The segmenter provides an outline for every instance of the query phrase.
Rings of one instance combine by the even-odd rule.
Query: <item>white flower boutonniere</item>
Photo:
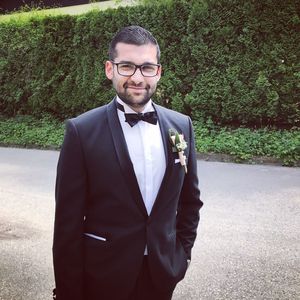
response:
[[[180,162],[184,169],[185,173],[187,173],[186,158],[185,154],[184,156],[184,151],[187,147],[187,144],[184,138],[183,134],[179,134],[175,129],[169,129],[169,134],[170,140],[172,144],[173,148],[173,152],[177,152],[179,157]]]

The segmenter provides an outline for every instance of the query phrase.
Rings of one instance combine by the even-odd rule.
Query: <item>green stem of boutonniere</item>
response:
[[[184,151],[187,147],[187,144],[184,138],[183,134],[179,134],[175,129],[169,129],[169,134],[170,140],[172,144],[173,148],[173,152],[177,152],[179,157],[180,162],[184,169],[185,173],[187,173],[186,158],[185,154],[184,156]]]

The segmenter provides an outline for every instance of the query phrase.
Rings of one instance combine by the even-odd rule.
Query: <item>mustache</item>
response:
[[[129,87],[146,88],[144,89],[148,90],[150,89],[150,85],[146,85],[144,86],[141,82],[140,84],[136,84],[133,82],[125,82],[123,86],[125,89]]]

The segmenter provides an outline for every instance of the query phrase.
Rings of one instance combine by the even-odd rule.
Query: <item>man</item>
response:
[[[199,210],[202,205],[199,194],[193,132],[191,122],[188,117],[155,104],[151,100],[161,75],[160,50],[156,40],[149,32],[138,26],[129,26],[117,33],[111,42],[109,52],[109,60],[105,65],[106,77],[112,81],[117,94],[116,98],[107,105],[95,109],[67,122],[65,137],[58,164],[56,190],[56,208],[53,253],[57,300],[170,300],[175,286],[184,276],[188,266],[199,220]]]

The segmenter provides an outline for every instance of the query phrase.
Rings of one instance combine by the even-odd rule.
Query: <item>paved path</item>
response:
[[[204,204],[198,238],[193,251],[193,261],[185,279],[178,286],[174,294],[173,300],[203,300],[280,299],[300,299],[300,173],[300,169],[270,166],[244,165],[198,161],[200,184]],[[23,299],[42,300],[51,299],[51,292],[53,281],[51,250],[54,207],[54,189],[55,171],[58,155],[56,151],[47,151],[0,148],[0,300],[18,300]]]

